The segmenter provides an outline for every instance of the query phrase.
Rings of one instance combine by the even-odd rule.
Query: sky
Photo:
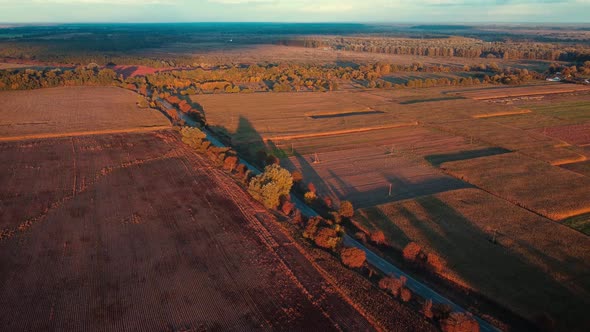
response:
[[[430,23],[500,23],[513,22],[590,23],[590,0],[16,0],[0,0],[0,23],[54,23],[115,22],[337,22],[392,23],[423,22]]]

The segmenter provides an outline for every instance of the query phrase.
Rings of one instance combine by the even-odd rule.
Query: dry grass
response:
[[[543,311],[577,326],[583,326],[588,320],[585,308],[589,305],[590,287],[587,277],[590,272],[590,238],[578,232],[537,215],[478,189],[462,189],[395,203],[381,205],[358,211],[358,220],[371,229],[383,230],[392,246],[400,250],[409,242],[414,241],[443,257],[447,263],[447,270],[442,273],[447,278],[480,292],[522,315],[531,318]],[[491,243],[494,232],[498,243]],[[554,305],[557,303],[568,303],[568,306]]]
[[[522,155],[518,153],[504,154],[453,162],[443,163],[442,168],[453,175],[499,196],[513,203],[531,210],[554,220],[558,220],[584,213],[590,212],[590,197],[588,188],[590,188],[590,178],[548,164]]]
[[[9,137],[44,134],[71,133],[89,131],[112,130],[161,126],[170,126],[169,122],[160,112],[153,110],[139,109],[136,105],[137,95],[130,91],[113,87],[64,87],[27,91],[10,91],[0,92],[0,137]]]

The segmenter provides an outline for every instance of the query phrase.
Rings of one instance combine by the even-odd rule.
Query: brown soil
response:
[[[0,325],[9,330],[248,330],[255,329],[320,330],[372,330],[371,324],[320,275],[300,253],[288,251],[292,257],[281,254],[281,248],[290,246],[288,238],[271,235],[255,216],[257,211],[263,216],[268,214],[230,179],[179,142],[177,135],[170,131],[152,133],[91,136],[1,143],[2,152],[12,163],[2,165],[2,200],[11,199],[7,207],[15,207],[9,216],[3,213],[2,228],[12,230],[0,243],[0,308]]]

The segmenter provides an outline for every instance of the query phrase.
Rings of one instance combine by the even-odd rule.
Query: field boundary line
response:
[[[280,136],[268,137],[261,138],[265,141],[272,141],[291,140],[304,138],[308,138],[328,136],[333,136],[346,134],[372,131],[388,129],[404,127],[416,126],[419,124],[417,121],[402,123],[370,127],[366,127],[353,129],[340,130],[324,132],[319,133],[301,134]]]
[[[153,126],[149,127],[141,127],[118,129],[97,130],[93,131],[82,131],[62,133],[53,133],[35,134],[16,136],[0,137],[0,142],[5,142],[25,140],[36,139],[56,138],[71,137],[83,136],[96,135],[111,134],[128,133],[139,133],[155,131],[161,130],[172,129],[172,126]]]

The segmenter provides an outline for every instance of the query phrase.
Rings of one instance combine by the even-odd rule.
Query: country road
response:
[[[406,286],[414,293],[426,299],[430,299],[435,303],[445,304],[450,305],[453,311],[460,312],[468,312],[468,311],[435,291],[426,285],[418,281],[397,267],[370,250],[347,234],[344,234],[343,243],[348,246],[353,246],[365,251],[368,264],[373,266],[386,275],[397,277],[403,276],[407,279]],[[319,216],[318,213],[291,193],[291,198],[301,213],[307,217]],[[485,332],[499,332],[500,330],[474,314],[474,318],[478,321],[480,327],[480,331]],[[226,147],[219,140],[214,137],[210,131],[203,129],[203,130],[213,145],[220,147]],[[259,174],[262,172],[252,165],[242,160],[240,161],[247,166],[253,174]]]

